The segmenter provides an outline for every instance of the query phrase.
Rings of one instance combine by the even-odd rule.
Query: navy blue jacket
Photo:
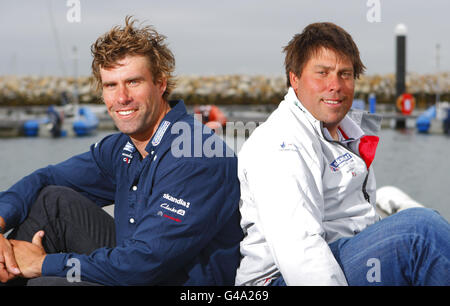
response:
[[[240,261],[239,244],[243,236],[240,226],[239,202],[240,190],[237,175],[237,158],[222,140],[188,114],[182,101],[173,101],[171,110],[163,119],[145,150],[150,154],[143,160],[127,135],[120,133],[108,136],[91,147],[90,151],[73,157],[64,162],[38,170],[18,182],[5,192],[0,193],[0,215],[5,219],[8,228],[16,226],[23,221],[42,188],[49,185],[67,186],[85,195],[100,206],[115,203],[116,248],[99,248],[89,255],[70,253],[47,254],[41,271],[43,275],[64,277],[73,266],[67,262],[73,257],[80,261],[81,279],[109,285],[234,285],[235,274]]]

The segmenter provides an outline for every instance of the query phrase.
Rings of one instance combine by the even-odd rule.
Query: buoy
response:
[[[80,119],[73,122],[73,129],[76,135],[79,136],[85,136],[90,134],[98,128],[99,121],[96,115],[87,107],[81,107],[79,111],[79,113],[81,117]]]
[[[23,129],[24,135],[30,137],[34,137],[38,136],[40,122],[37,120],[31,119],[33,120],[27,120],[23,125]]]
[[[372,113],[376,113],[376,97],[375,93],[371,93],[369,96],[369,112]]]
[[[23,127],[22,125],[24,135],[28,137],[34,137],[38,136],[40,127],[40,125],[49,123],[49,118],[45,117],[46,118],[36,119],[31,119],[24,122]]]
[[[398,110],[404,115],[411,115],[411,114],[415,107],[415,99],[412,94],[406,93],[404,93],[397,98],[396,105]]]
[[[436,117],[436,108],[435,106],[431,106],[423,113],[416,119],[416,126],[419,133],[427,133],[431,125],[431,121]]]

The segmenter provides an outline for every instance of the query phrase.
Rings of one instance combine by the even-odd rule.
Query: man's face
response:
[[[352,63],[348,58],[344,57],[329,49],[322,48],[314,55],[310,58],[304,67],[300,78],[290,71],[290,82],[299,99],[311,114],[318,120],[322,121],[327,128],[332,132],[336,130],[340,122],[345,116],[352,105],[354,92],[354,71]]]
[[[100,72],[102,83],[102,95],[109,113],[119,130],[133,138],[142,141],[150,139],[153,134],[157,124],[165,114],[167,104],[162,97],[166,87],[166,79],[156,83],[153,82],[148,59],[143,56],[127,56],[117,62],[117,65],[113,68],[100,68]]]

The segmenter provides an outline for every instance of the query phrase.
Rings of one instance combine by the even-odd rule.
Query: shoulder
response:
[[[96,142],[93,146],[94,148],[98,148],[98,150],[104,150],[113,151],[116,149],[121,149],[126,145],[129,140],[129,137],[122,133],[114,133],[116,134],[111,134],[106,136],[98,142]]]
[[[109,164],[121,156],[122,152],[127,149],[127,146],[132,147],[129,137],[122,133],[117,133],[106,136],[102,139],[91,146],[91,153],[96,161],[105,165]]]
[[[280,105],[263,124],[256,129],[245,143],[239,153],[239,159],[248,159],[253,160],[263,158],[268,158],[278,156],[281,158],[286,155],[292,155],[291,152],[302,150],[314,150],[320,146],[319,138],[317,134],[309,123],[306,118],[302,118],[302,114],[295,114],[288,106]]]

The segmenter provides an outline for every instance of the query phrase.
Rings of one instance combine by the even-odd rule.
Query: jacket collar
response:
[[[155,147],[157,147],[162,141],[168,137],[164,137],[170,131],[171,125],[179,120],[183,116],[187,113],[186,107],[183,100],[173,100],[169,102],[171,110],[164,116],[159,125],[158,128],[147,145],[145,151],[149,152],[153,151]]]
[[[293,88],[289,87],[288,93],[285,96],[284,101],[286,101],[288,105],[288,106],[294,113],[297,117],[301,116],[305,116],[307,119],[312,125],[317,132],[321,131],[321,126],[321,122],[318,120],[306,109],[298,98]],[[323,133],[319,132],[320,136]]]
[[[162,141],[168,137],[164,137],[170,130],[171,125],[179,120],[183,116],[187,114],[187,110],[183,100],[173,100],[169,102],[171,110],[164,116],[159,125],[158,128],[147,145],[145,149],[148,153],[154,151],[154,148],[158,146]],[[128,144],[134,148],[133,142],[132,142],[130,137]]]

